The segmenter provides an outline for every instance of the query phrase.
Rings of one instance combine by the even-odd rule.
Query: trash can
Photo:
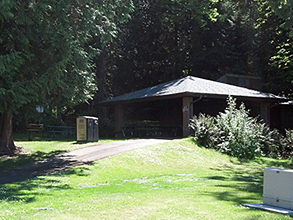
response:
[[[77,139],[78,142],[95,142],[99,140],[99,133],[98,122],[98,118],[89,116],[79,116],[81,117],[77,117],[76,123]]]

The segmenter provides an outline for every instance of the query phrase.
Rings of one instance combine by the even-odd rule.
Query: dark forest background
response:
[[[229,75],[235,77],[257,79],[259,90],[292,98],[293,62],[293,19],[292,14],[293,6],[291,1],[273,0],[146,0],[93,1],[89,0],[72,2],[68,1],[37,1],[12,1],[1,2],[0,25],[0,100],[1,104],[0,111],[2,119],[12,112],[14,117],[13,126],[15,131],[23,129],[28,123],[61,124],[72,125],[78,115],[90,115],[99,117],[102,123],[107,123],[111,116],[111,110],[100,107],[99,102],[112,97],[189,75],[214,80]],[[40,114],[34,109],[39,105],[44,107],[44,112]]]

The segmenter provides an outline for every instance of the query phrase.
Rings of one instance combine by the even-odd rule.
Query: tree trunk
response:
[[[107,82],[107,69],[106,62],[107,50],[108,49],[104,48],[99,56],[96,61],[96,76],[98,84],[98,91],[95,98],[95,109],[99,110],[98,111],[98,115],[104,118],[107,118],[108,112],[107,113],[107,108],[103,107],[101,107],[98,103],[99,101],[103,101],[107,99],[109,96],[109,94]]]
[[[16,147],[13,140],[12,131],[12,119],[13,115],[12,110],[8,110],[0,114],[0,155],[13,153],[16,149]]]

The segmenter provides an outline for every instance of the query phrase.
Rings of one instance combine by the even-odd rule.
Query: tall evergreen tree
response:
[[[38,1],[28,0],[9,0],[0,2],[0,119],[0,154],[10,153],[15,150],[12,134],[12,121],[13,113],[23,106],[28,104],[32,106],[52,104],[61,106],[72,105],[83,102],[91,98],[96,89],[93,59],[101,50],[90,43],[93,37],[98,38],[101,45],[104,45],[117,35],[117,27],[114,21],[123,21],[127,19],[132,5],[132,1],[103,1],[97,2],[92,0],[74,1],[59,1],[55,0],[51,1],[43,0]]]
[[[112,92],[115,94],[120,94],[156,84],[162,82],[187,75],[192,75],[203,66],[201,63],[193,63],[197,58],[206,53],[206,45],[203,43],[213,44],[207,40],[203,38],[208,22],[216,20],[217,14],[215,3],[218,1],[206,0],[202,1],[190,0],[148,0],[144,1],[134,1],[135,11],[132,15],[131,21],[122,26],[123,31],[111,47],[109,47],[108,61],[111,75]]]
[[[275,70],[275,72],[269,75],[272,83],[268,85],[276,91],[280,91],[281,90],[284,95],[289,95],[292,99],[293,93],[293,15],[292,17],[293,9],[293,1],[274,0],[268,0],[268,4],[271,9],[271,13],[279,19],[275,22],[276,24],[276,28],[275,32],[277,36],[276,38],[272,40],[276,49],[276,53],[271,57],[271,61],[270,63]]]

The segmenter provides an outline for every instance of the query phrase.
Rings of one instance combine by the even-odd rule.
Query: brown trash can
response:
[[[97,117],[87,116],[79,116],[81,117],[77,117],[76,122],[77,140],[77,142],[97,142],[99,139],[99,134],[98,119]]]

